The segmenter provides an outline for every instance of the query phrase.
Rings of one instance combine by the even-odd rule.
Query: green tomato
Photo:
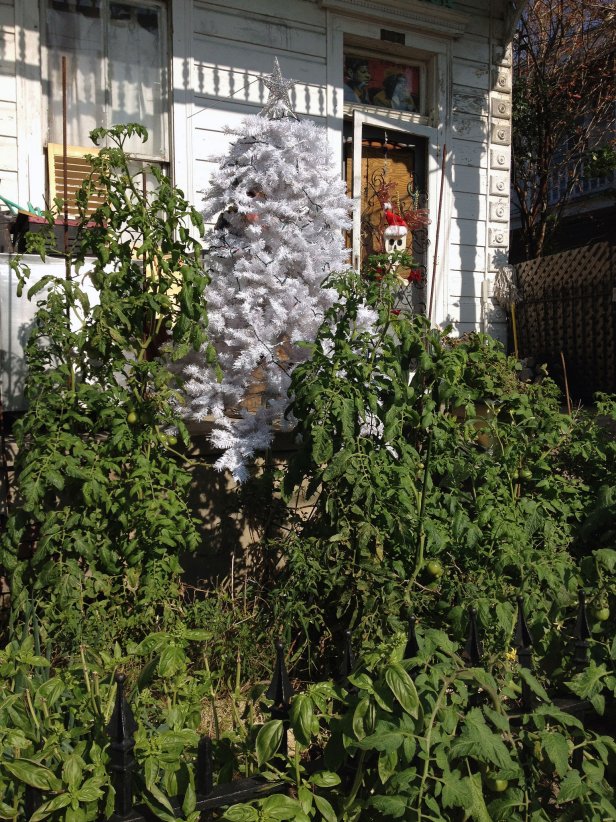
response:
[[[130,425],[134,425],[137,423],[138,419],[136,412],[134,410],[130,410],[132,411],[129,411],[126,417],[127,423]]]
[[[166,441],[169,446],[176,446],[178,441],[176,436],[172,435],[168,435],[166,439]]]
[[[507,789],[509,784],[508,780],[504,779],[493,778],[489,777],[486,781],[487,786],[489,790],[495,793],[499,793],[503,792]]]
[[[594,608],[594,615],[597,620],[601,622],[607,621],[610,616],[610,608],[606,605]]]
[[[527,468],[523,468],[518,471],[518,478],[521,479],[528,480],[532,478],[532,471]]]
[[[443,573],[443,568],[440,562],[436,560],[432,560],[427,563],[426,568],[427,572],[433,579],[437,579],[441,577]]]

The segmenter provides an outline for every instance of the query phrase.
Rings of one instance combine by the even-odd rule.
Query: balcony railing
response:
[[[575,184],[569,198],[571,200],[576,200],[591,195],[611,190],[616,187],[616,171],[613,170],[604,176],[588,178],[581,177],[579,181]],[[549,187],[549,205],[554,205],[562,199],[566,192],[570,183],[570,173],[568,169],[562,169],[551,176]]]

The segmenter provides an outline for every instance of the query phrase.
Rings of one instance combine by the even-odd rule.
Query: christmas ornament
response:
[[[395,212],[391,202],[385,202],[384,207],[385,217],[387,225],[383,232],[384,242],[384,249],[386,253],[391,253],[405,249],[408,230],[407,226],[403,217]]]
[[[290,117],[298,120],[297,115],[292,111],[289,96],[289,91],[295,84],[294,80],[283,78],[281,72],[278,60],[275,56],[274,61],[274,71],[262,79],[269,92],[267,103],[261,111],[260,114],[272,120],[281,119],[286,117]]]

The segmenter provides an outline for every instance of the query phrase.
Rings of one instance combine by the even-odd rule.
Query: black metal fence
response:
[[[134,755],[136,723],[125,693],[125,676],[119,672],[116,676],[117,689],[113,713],[106,730],[109,737],[109,773],[115,792],[115,809],[108,822],[152,822],[158,818],[147,806],[133,804],[138,765]],[[197,797],[196,806],[202,822],[211,818],[212,811],[288,790],[288,782],[267,780],[260,775],[215,785],[212,739],[205,735],[200,738],[196,752],[195,783]],[[286,756],[290,706],[293,693],[285,662],[283,645],[280,641],[276,645],[276,659],[272,680],[264,696],[271,702],[270,718],[283,720],[283,734],[278,754]],[[575,627],[571,637],[573,668],[580,671],[588,664],[590,631],[584,592],[580,592]],[[518,664],[528,670],[532,668],[532,639],[524,613],[522,598],[519,596],[514,643]],[[462,655],[469,666],[483,667],[483,651],[478,629],[476,611],[470,608],[468,634]],[[510,721],[514,722],[537,707],[537,698],[525,680],[521,678],[521,697],[511,705]],[[587,701],[575,698],[551,696],[554,705],[586,722],[591,707]],[[351,642],[351,634],[347,630],[338,673],[339,682],[345,683],[356,665]],[[25,804],[27,821],[46,799],[38,789],[27,786]],[[410,660],[420,650],[415,629],[416,620],[410,617],[404,657]],[[583,755],[581,746],[574,753],[573,767],[581,767],[581,762],[574,759]],[[171,798],[171,804],[180,816],[180,801]],[[312,763],[312,770],[319,770],[319,761]]]

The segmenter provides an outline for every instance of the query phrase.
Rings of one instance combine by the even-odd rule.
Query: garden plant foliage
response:
[[[296,369],[292,383],[293,408],[304,443],[283,479],[283,489],[290,502],[299,489],[314,505],[282,545],[288,562],[281,575],[279,603],[290,603],[281,620],[285,624],[299,613],[323,631],[332,625],[358,626],[366,637],[382,635],[384,626],[399,627],[397,616],[405,606],[435,625],[447,624],[460,631],[463,608],[474,603],[495,647],[507,641],[513,629],[515,597],[523,594],[531,619],[542,625],[559,619],[563,608],[576,602],[579,587],[589,585],[595,606],[607,605],[614,588],[614,508],[611,501],[616,485],[616,442],[593,416],[562,414],[557,388],[549,379],[538,385],[519,382],[514,361],[506,358],[497,342],[482,334],[455,341],[420,317],[410,318],[393,310],[395,286],[386,279],[361,278],[351,273],[336,280],[341,297],[325,322],[310,359]],[[379,335],[365,331],[354,323],[355,314],[367,305],[380,312]],[[615,405],[607,396],[599,401],[599,413],[614,417]]]
[[[156,193],[144,195],[121,150],[124,131],[111,131],[118,148],[102,150],[82,194],[83,227],[71,256],[76,263],[95,255],[88,272],[99,291],[100,303],[90,306],[77,277],[48,279],[30,290],[40,307],[28,350],[30,409],[18,425],[18,494],[1,547],[14,594],[10,635],[0,656],[0,819],[24,819],[25,785],[38,789],[42,803],[32,820],[87,822],[112,811],[108,726],[115,697],[114,674],[121,669],[136,720],[137,797],[166,822],[197,822],[195,752],[199,731],[212,734],[216,777],[222,782],[259,772],[287,783],[287,793],[225,810],[227,820],[522,820],[603,820],[613,818],[616,747],[608,732],[615,694],[616,444],[599,417],[616,418],[614,399],[598,398],[597,413],[563,414],[554,383],[524,384],[496,341],[479,334],[457,340],[396,308],[395,260],[378,261],[378,270],[332,276],[326,285],[339,293],[307,355],[293,371],[289,412],[297,419],[298,449],[276,478],[290,513],[263,552],[279,561],[275,573],[252,569],[240,593],[226,582],[195,593],[181,581],[178,554],[199,541],[186,498],[190,477],[185,455],[174,438],[188,439],[173,407],[178,397],[161,344],[172,338],[179,356],[204,342],[206,313],[200,297],[207,279],[192,231],[200,231],[200,218],[162,175]],[[272,639],[283,630],[296,692],[290,706],[290,756],[281,757],[282,719],[267,720],[266,686]],[[576,665],[571,642],[579,589],[587,590],[591,630],[588,665]],[[513,651],[517,595],[523,600],[533,645],[533,671],[521,670]],[[335,675],[333,650],[349,627],[360,659],[342,683]],[[475,607],[485,657],[481,668],[462,657],[469,606]],[[553,695],[588,700],[589,728],[554,704]],[[104,187],[106,206],[87,216],[88,186]],[[417,646],[405,651],[407,618],[418,617]],[[532,695],[534,710],[521,710],[521,688]]]
[[[202,266],[199,235],[203,220],[155,166],[148,171],[157,180],[155,193],[145,191],[143,172],[132,172],[122,144],[134,133],[147,137],[143,127],[136,125],[92,132],[93,141],[111,144],[91,159],[93,171],[78,195],[79,232],[67,255],[67,277],[45,276],[28,289],[28,297],[39,305],[27,348],[28,378],[26,389],[29,409],[14,427],[17,447],[17,499],[2,540],[2,564],[9,573],[14,613],[24,608],[28,595],[41,596],[56,609],[57,622],[63,622],[62,609],[75,607],[85,613],[92,602],[109,594],[105,581],[125,574],[125,586],[134,588],[154,562],[196,547],[198,536],[186,498],[190,477],[177,450],[176,426],[187,443],[186,429],[177,421],[174,406],[176,394],[169,368],[157,352],[162,342],[172,339],[176,357],[204,344],[206,312],[202,297],[207,278]],[[56,247],[52,232],[30,236],[31,247],[43,257]],[[98,292],[98,302],[92,305],[81,283],[88,277]],[[16,261],[21,290],[25,288],[29,272],[26,265]],[[87,204],[95,192],[103,203],[91,214]],[[50,230],[62,205],[48,215]],[[114,596],[123,596],[122,584]]]

